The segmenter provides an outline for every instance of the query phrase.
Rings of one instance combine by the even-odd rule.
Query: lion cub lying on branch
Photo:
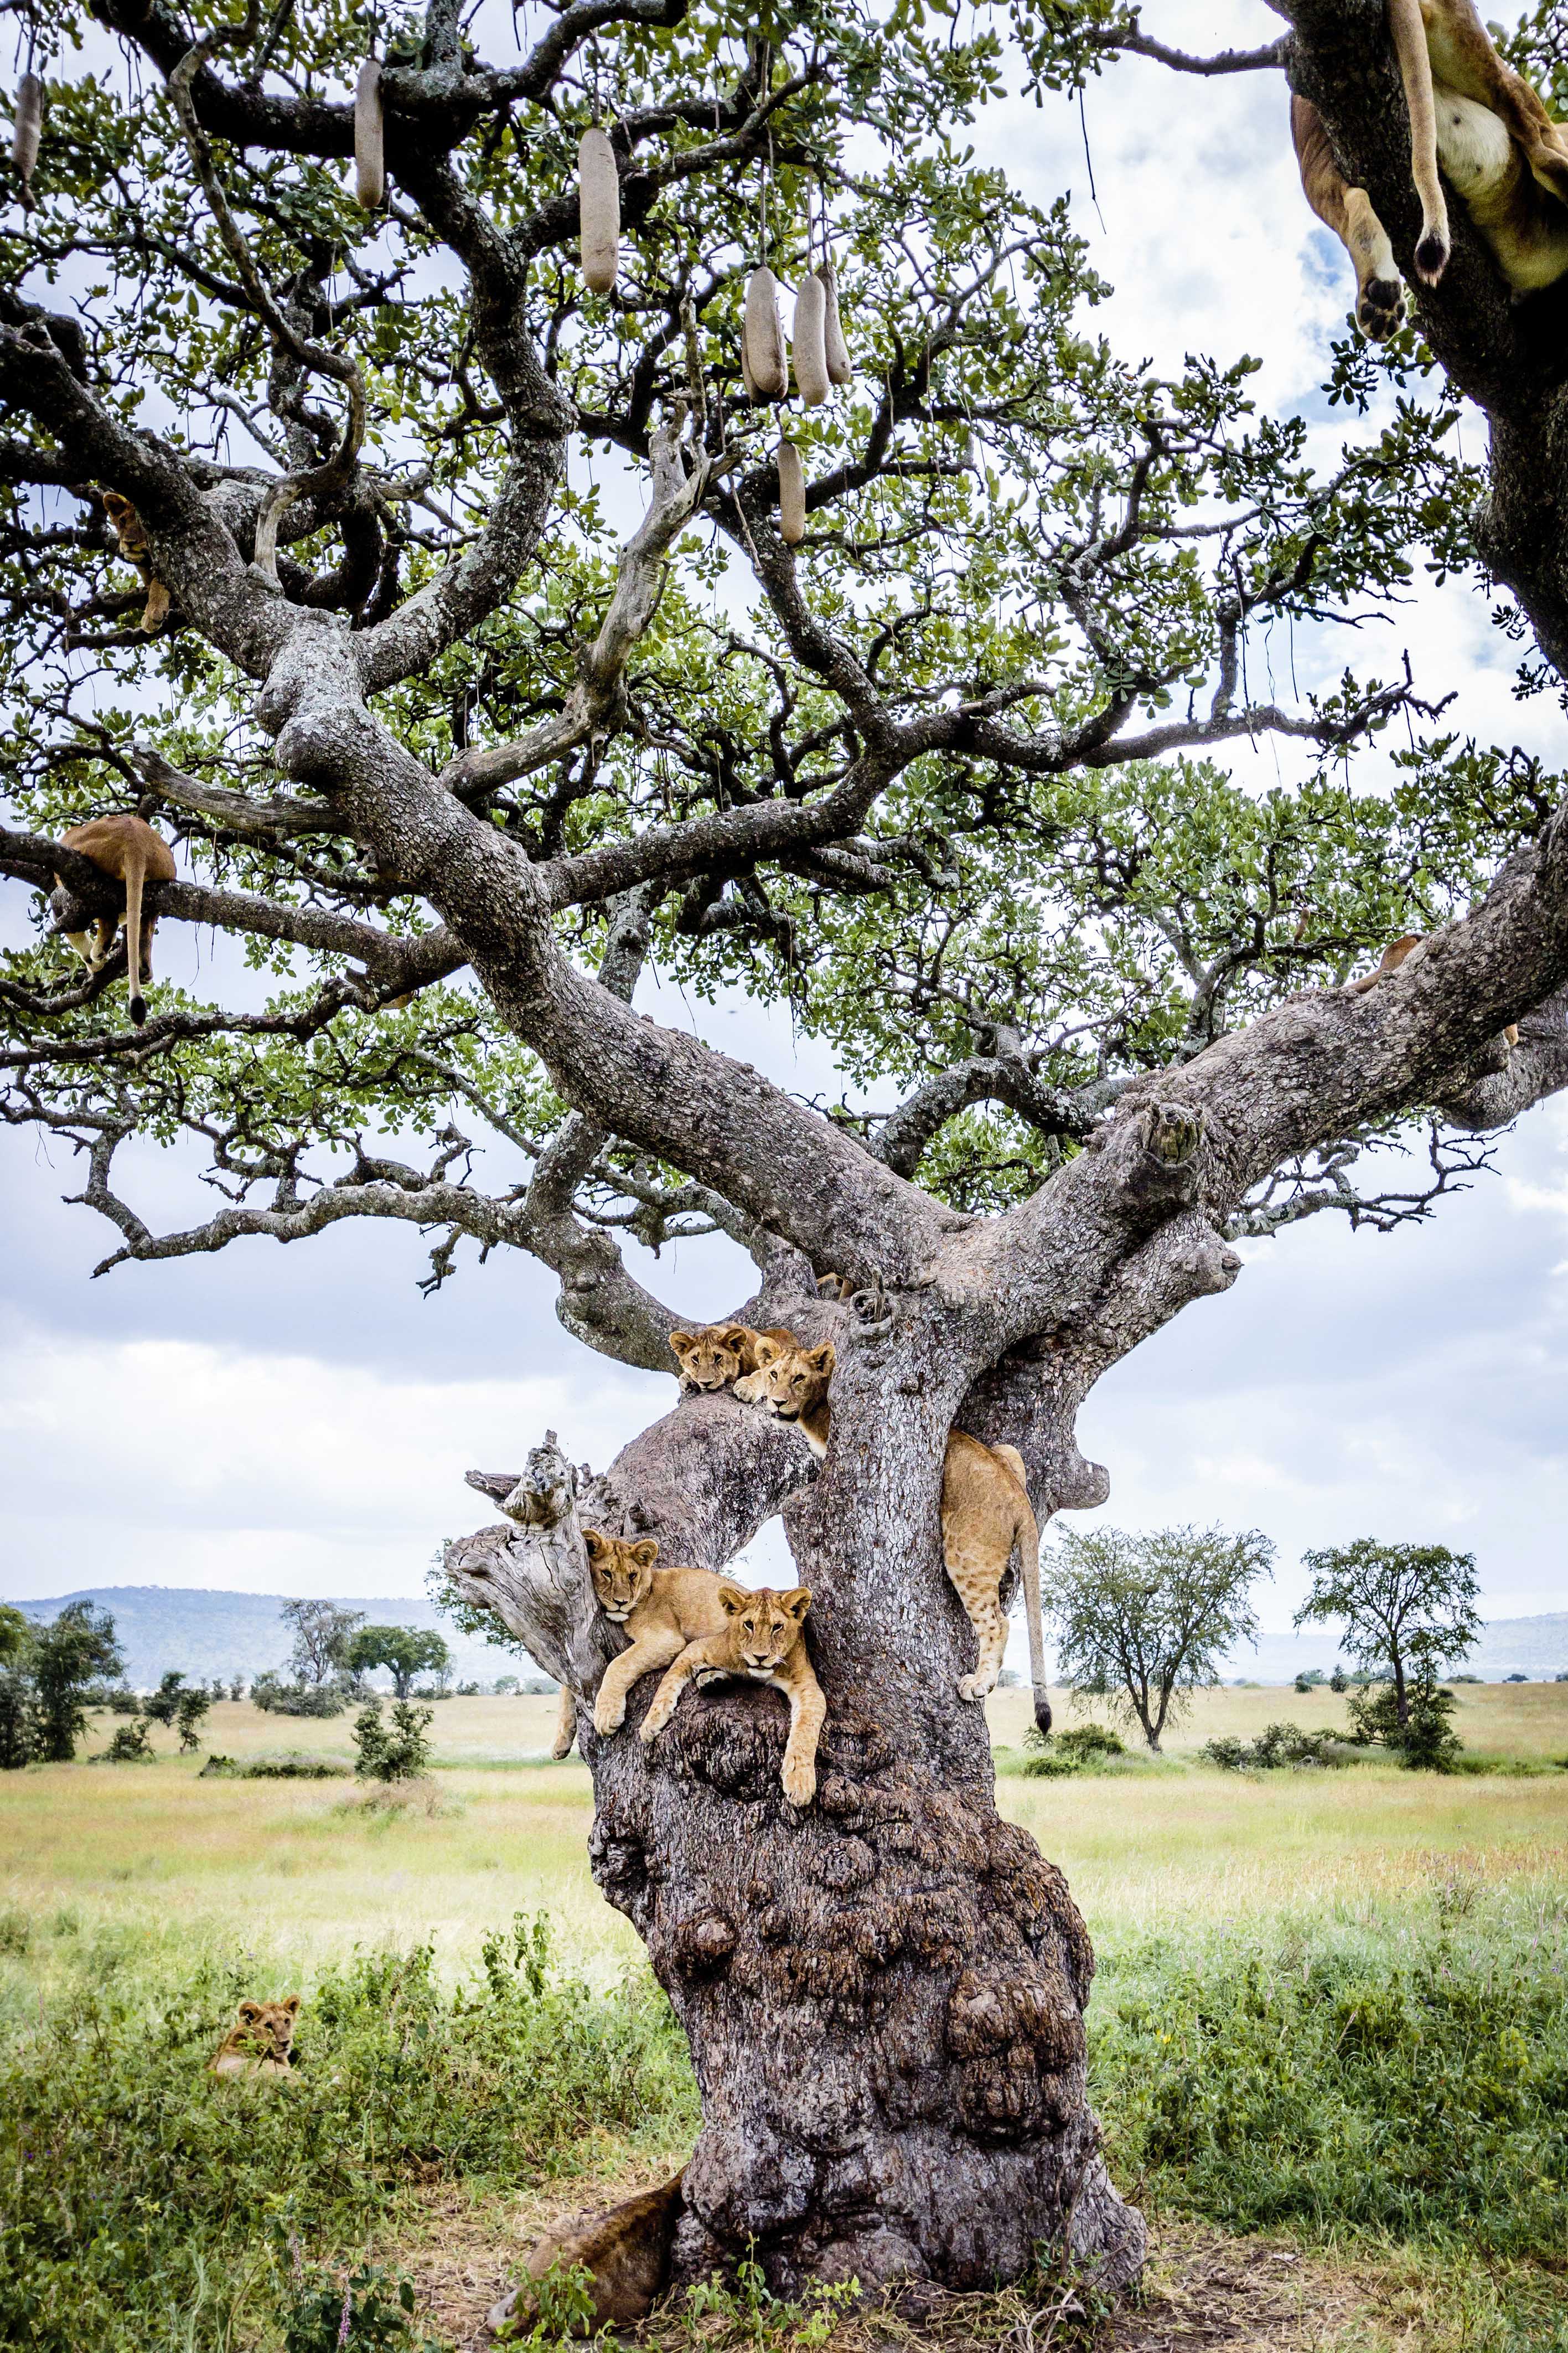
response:
[[[657,1568],[658,1544],[650,1538],[631,1543],[589,1528],[583,1535],[596,1597],[608,1618],[626,1630],[631,1646],[609,1662],[593,1707],[595,1730],[607,1737],[622,1727],[629,1691],[646,1673],[667,1670],[639,1732],[649,1744],[668,1721],[688,1682],[706,1683],[726,1677],[768,1683],[784,1693],[791,1720],[780,1776],[785,1794],[797,1807],[808,1805],[816,1790],[816,1755],[826,1706],[801,1633],[811,1599],[810,1589],[748,1591],[731,1581],[694,1567]]]
[[[975,1670],[958,1683],[960,1698],[981,1703],[996,1683],[1005,1649],[1007,1620],[999,1592],[1015,1547],[1018,1552],[1025,1587],[1036,1720],[1044,1733],[1052,1722],[1046,1684],[1038,1568],[1039,1533],[1026,1490],[1026,1466],[1016,1450],[1005,1444],[990,1448],[968,1433],[953,1430],[947,1441],[941,1506],[944,1565],[974,1630],[978,1648]],[[797,1426],[816,1455],[826,1454],[830,1428],[829,1387],[836,1362],[831,1342],[809,1350],[783,1347],[763,1337],[757,1371],[736,1381],[735,1396]]]
[[[1568,127],[1553,121],[1535,90],[1500,58],[1471,0],[1388,0],[1388,15],[1410,117],[1413,176],[1423,205],[1423,228],[1414,255],[1417,275],[1428,285],[1439,281],[1450,255],[1450,231],[1438,165],[1452,183],[1514,294],[1521,296],[1550,285],[1568,271]],[[1342,242],[1357,271],[1357,320],[1371,340],[1384,341],[1401,323],[1404,292],[1388,237],[1364,191],[1348,185],[1335,162],[1321,117],[1311,101],[1297,94],[1291,101],[1292,132],[1304,189],[1311,207]]]

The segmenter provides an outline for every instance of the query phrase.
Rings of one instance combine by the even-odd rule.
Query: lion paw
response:
[[[567,1757],[573,1746],[573,1739],[569,1737],[564,1739],[558,1738],[552,1746],[552,1757],[556,1761],[562,1761]]]
[[[639,1736],[644,1745],[651,1744],[668,1721],[669,1711],[659,1712],[657,1708],[650,1709],[640,1726]]]
[[[977,1675],[967,1675],[960,1681],[958,1691],[961,1700],[970,1703],[982,1703],[993,1687],[992,1683]]]
[[[603,1736],[609,1736],[618,1731],[625,1720],[625,1701],[613,1699],[606,1702],[602,1694],[595,1702],[594,1712],[595,1729]]]
[[[811,1803],[816,1789],[816,1774],[813,1764],[792,1760],[786,1757],[784,1763],[781,1778],[784,1794],[793,1805],[803,1809]]]

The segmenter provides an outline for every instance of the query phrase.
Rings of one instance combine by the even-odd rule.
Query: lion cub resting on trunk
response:
[[[946,1450],[941,1509],[944,1565],[973,1626],[978,1645],[975,1672],[959,1681],[959,1696],[980,1703],[996,1684],[1005,1649],[1007,1620],[1000,1601],[1000,1586],[1016,1546],[1024,1579],[1036,1721],[1044,1733],[1052,1722],[1046,1681],[1038,1573],[1038,1530],[1026,1491],[1024,1461],[1012,1446],[988,1447],[971,1435],[955,1430],[950,1433]],[[816,1455],[825,1455],[831,1423],[827,1394],[836,1358],[831,1342],[809,1351],[767,1349],[758,1371],[736,1383],[736,1396],[798,1426]]]
[[[237,2021],[208,2066],[213,2075],[227,2077],[285,2076],[292,2073],[291,2045],[301,1999],[297,1993],[279,2002],[261,2003],[249,1999],[239,2004]]]
[[[816,1788],[815,1754],[826,1705],[799,1633],[811,1596],[804,1588],[783,1597],[765,1590],[754,1594],[712,1573],[692,1567],[657,1568],[658,1543],[648,1538],[633,1543],[588,1528],[584,1538],[596,1598],[607,1616],[625,1628],[632,1641],[606,1668],[594,1707],[595,1728],[605,1737],[624,1724],[627,1694],[642,1675],[659,1668],[668,1669],[640,1732],[650,1742],[668,1721],[682,1689],[694,1675],[701,1683],[728,1675],[775,1683],[790,1701],[791,1726],[782,1770],[784,1790],[796,1804],[807,1804]]]
[[[718,1581],[718,1599],[727,1622],[724,1630],[690,1641],[666,1673],[639,1731],[643,1743],[650,1743],[669,1719],[687,1683],[694,1679],[701,1685],[722,1677],[759,1682],[781,1690],[788,1700],[791,1718],[780,1776],[785,1795],[796,1807],[808,1806],[816,1789],[816,1754],[826,1704],[801,1632],[812,1597],[808,1588],[782,1592],[763,1588],[751,1592],[725,1578]]]

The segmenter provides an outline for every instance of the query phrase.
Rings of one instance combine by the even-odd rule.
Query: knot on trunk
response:
[[[574,1470],[560,1452],[554,1431],[547,1431],[544,1443],[530,1451],[526,1468],[500,1505],[505,1514],[521,1526],[552,1529],[567,1517],[575,1502],[576,1485]]]
[[[788,1726],[788,1705],[781,1693],[731,1685],[684,1693],[668,1725],[656,1736],[649,1752],[656,1764],[685,1778],[695,1779],[731,1798],[760,1803],[776,1799],[782,1806],[781,1768]]]
[[[688,1917],[661,1941],[666,1950],[652,1955],[656,1968],[667,1965],[686,1978],[710,1977],[720,1973],[729,1965],[740,1940],[734,1922],[721,1910],[709,1910]]]

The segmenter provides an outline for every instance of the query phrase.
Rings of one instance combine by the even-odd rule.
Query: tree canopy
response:
[[[1196,354],[1172,378],[1118,356],[1094,328],[1100,282],[1062,200],[1032,206],[984,159],[985,109],[1010,83],[1068,93],[1146,39],[1114,2],[953,17],[803,5],[748,39],[682,0],[578,0],[512,63],[476,55],[448,0],[384,20],[389,205],[367,216],[352,200],[350,89],[366,41],[361,15],[318,0],[272,18],[109,0],[37,26],[48,102],[32,209],[6,225],[0,388],[14,418],[0,569],[6,615],[4,872],[92,894],[102,881],[41,840],[107,804],[138,807],[175,837],[185,878],[159,892],[163,923],[217,923],[251,966],[206,996],[163,983],[140,1038],[124,1029],[119,961],[84,980],[47,930],[5,962],[6,1117],[54,1128],[85,1154],[84,1199],[120,1229],[111,1265],[375,1216],[431,1229],[436,1283],[465,1243],[533,1250],[562,1275],[563,1320],[596,1346],[662,1369],[669,1319],[622,1272],[615,1237],[766,1236],[771,1203],[690,1146],[701,1103],[685,1088],[662,1124],[499,987],[480,924],[453,933],[428,861],[455,822],[538,876],[550,951],[626,994],[646,962],[703,1004],[736,988],[781,1009],[832,1050],[843,1083],[829,1116],[868,1157],[967,1214],[1016,1205],[1075,1155],[1124,1094],[1308,989],[1331,988],[1394,934],[1447,923],[1542,829],[1559,781],[1508,747],[1476,744],[1441,681],[1366,659],[1365,612],[1395,608],[1415,567],[1474,580],[1497,486],[1460,448],[1458,401],[1418,332],[1335,347],[1331,388],[1347,425],[1339,462],[1314,469],[1302,418],[1257,413],[1246,353]],[[1384,1223],[1418,1213],[1478,1156],[1450,1136],[1415,1183],[1356,1185],[1360,1150],[1447,1094],[1489,1126],[1560,1077],[1548,1029],[1506,1074],[1487,1064],[1488,1013],[1459,1071],[1452,1042],[1277,1136],[1241,1170],[1222,1224],[1241,1236],[1324,1208]],[[737,335],[747,271],[764,257],[792,283],[826,250],[835,260],[856,378],[832,406],[787,412],[808,476],[804,543],[777,535],[774,412],[742,396]],[[308,747],[273,672],[285,642],[351,655],[393,799],[373,818],[337,773],[350,745]],[[616,142],[625,237],[616,292],[586,293],[575,263],[577,134],[602,116]],[[182,1231],[148,1225],[115,1170],[131,1136],[193,1146],[227,1199]],[[1344,634],[1345,669],[1331,690],[1276,700],[1257,651],[1273,628]],[[174,606],[151,639],[135,627],[144,593],[111,552],[105,488],[137,502]],[[1274,735],[1309,754],[1300,782],[1257,794],[1226,775],[1225,747]],[[1510,44],[1551,95],[1564,70],[1544,5]],[[1397,726],[1392,787],[1367,793],[1353,754]],[[250,560],[265,513],[277,564]],[[1279,66],[1279,43],[1231,67]]]
[[[1150,1749],[1158,1751],[1164,1728],[1195,1690],[1215,1684],[1225,1656],[1258,1633],[1250,1597],[1254,1584],[1271,1571],[1275,1546],[1262,1533],[1178,1528],[1138,1534],[1094,1526],[1059,1531],[1049,1574],[1047,1615],[1056,1630],[1059,1673],[1079,1694],[1104,1698],[1140,1724]]]
[[[428,1670],[440,1673],[450,1668],[450,1649],[438,1631],[397,1625],[366,1624],[354,1632],[342,1651],[342,1665],[354,1675],[380,1666],[392,1672],[395,1696],[400,1701],[407,1699],[416,1675]]]
[[[1346,1546],[1309,1550],[1302,1557],[1313,1581],[1293,1622],[1342,1623],[1343,1646],[1361,1666],[1391,1681],[1396,1722],[1403,1727],[1408,1718],[1407,1676],[1412,1667],[1431,1684],[1446,1666],[1459,1662],[1475,1642],[1482,1627],[1474,1554],[1457,1554],[1439,1545],[1387,1544],[1365,1537]]]

